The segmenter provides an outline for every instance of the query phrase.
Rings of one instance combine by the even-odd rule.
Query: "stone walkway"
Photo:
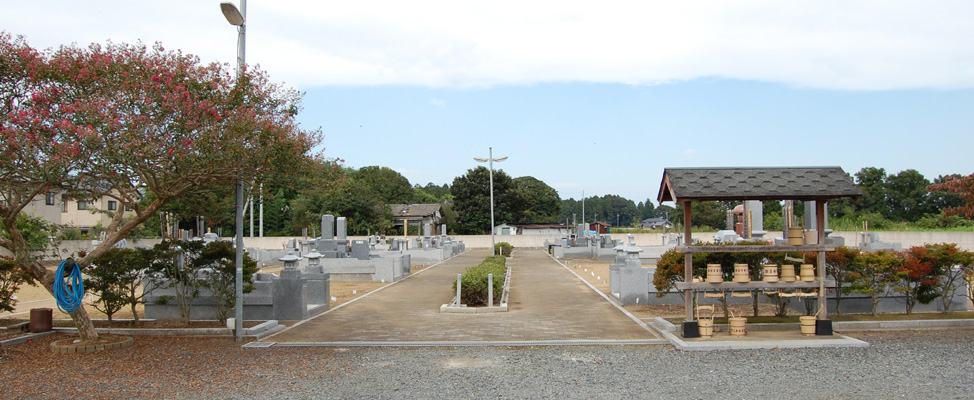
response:
[[[489,248],[469,251],[346,305],[299,324],[263,340],[275,343],[394,342],[538,341],[616,341],[660,339],[606,300],[541,250],[518,250],[508,262],[513,274],[508,312],[477,314],[439,313],[439,306],[450,302],[454,294],[450,283],[468,267],[477,264],[489,255]]]

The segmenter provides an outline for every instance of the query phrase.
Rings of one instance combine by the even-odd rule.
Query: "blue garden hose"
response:
[[[54,284],[54,294],[59,309],[66,314],[72,314],[82,305],[82,301],[84,297],[84,288],[82,279],[81,270],[77,263],[72,260],[71,265],[72,269],[68,278],[70,284],[66,284],[64,270],[69,261],[67,260],[60,262],[56,272]]]

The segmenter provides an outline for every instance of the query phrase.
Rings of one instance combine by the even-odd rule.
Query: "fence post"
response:
[[[488,307],[492,307],[493,305],[493,284],[492,273],[488,273]]]
[[[460,305],[461,303],[461,281],[462,275],[458,273],[457,277],[456,290],[456,296],[455,305]]]

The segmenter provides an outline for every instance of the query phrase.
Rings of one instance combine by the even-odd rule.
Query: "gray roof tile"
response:
[[[658,196],[658,201],[709,201],[764,200],[823,200],[848,197],[857,199],[863,194],[848,175],[839,167],[743,167],[739,168],[665,168]]]

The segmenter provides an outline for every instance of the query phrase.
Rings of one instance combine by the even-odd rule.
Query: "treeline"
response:
[[[264,191],[264,236],[287,236],[300,234],[303,227],[313,234],[323,213],[347,217],[349,235],[400,234],[399,228],[394,231],[387,204],[442,204],[443,223],[455,234],[481,234],[490,232],[490,173],[484,166],[471,169],[448,184],[413,185],[404,176],[387,167],[370,166],[357,169],[341,167],[335,162],[316,172],[316,176],[302,186],[272,187]],[[866,220],[870,229],[970,229],[974,223],[963,215],[949,212],[966,205],[963,184],[954,192],[947,190],[947,181],[961,182],[961,175],[938,176],[931,182],[912,169],[889,175],[883,168],[866,167],[849,177],[864,191],[861,201],[842,199],[829,201],[830,228],[838,230],[858,230]],[[590,196],[583,200],[572,198],[562,200],[555,190],[542,181],[530,176],[513,178],[500,169],[493,173],[495,224],[555,223],[573,226],[579,223],[601,221],[617,227],[639,227],[641,221],[651,218],[661,218],[682,226],[682,210],[666,205],[656,205],[652,199],[638,202],[615,195]],[[169,204],[164,211],[179,221],[182,229],[194,229],[198,218],[204,218],[207,226],[219,227],[225,234],[233,229],[233,196],[231,188],[189,194]],[[694,229],[707,230],[725,229],[726,212],[740,203],[733,202],[698,202],[693,204]],[[782,229],[782,202],[764,202],[764,230]],[[145,223],[144,236],[159,236],[161,219],[156,218]],[[801,218],[804,213],[803,203],[795,202],[795,216]],[[259,192],[252,196],[259,201]]]
[[[961,211],[970,204],[963,196],[970,196],[971,186],[962,184],[974,180],[971,176],[965,178],[957,174],[936,177],[933,181],[928,180],[916,170],[910,169],[894,174],[887,174],[884,168],[865,167],[851,177],[864,194],[860,200],[842,199],[828,201],[829,228],[836,230],[857,230],[862,228],[864,220],[870,229],[881,230],[949,229],[969,229],[974,227],[974,222]],[[726,229],[726,212],[741,203],[735,202],[697,202],[692,205],[693,225],[696,229],[707,230]],[[770,201],[763,204],[764,230],[782,230],[782,203]],[[801,201],[795,201],[795,217],[804,217],[804,207]],[[682,225],[682,211],[673,214],[675,224]]]

